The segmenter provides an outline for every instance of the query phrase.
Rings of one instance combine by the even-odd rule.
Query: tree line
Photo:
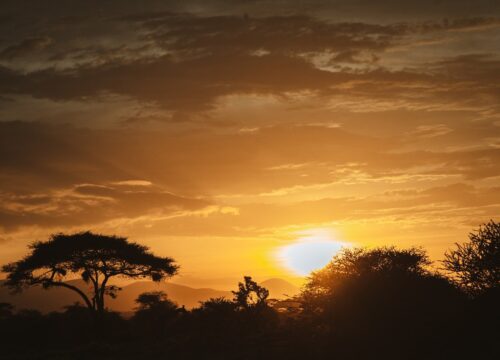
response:
[[[15,309],[8,303],[0,303],[0,359],[304,359],[499,359],[500,223],[492,220],[469,234],[469,241],[446,251],[443,261],[434,266],[423,248],[402,249],[392,246],[373,248],[347,248],[340,251],[325,268],[312,273],[307,279],[299,295],[283,300],[269,299],[269,291],[246,275],[231,298],[212,298],[190,310],[177,306],[164,292],[148,292],[138,296],[133,315],[127,318],[106,308],[105,298],[119,296],[119,288],[110,282],[117,277],[162,281],[176,274],[179,268],[173,258],[156,256],[148,248],[121,237],[84,232],[75,234],[55,234],[47,241],[33,243],[24,259],[3,266],[2,271],[8,275],[4,285],[16,292],[32,286],[63,287],[78,294],[82,302],[68,305],[63,311],[43,314],[34,310]],[[76,277],[81,278],[91,291],[79,288],[66,281]]]

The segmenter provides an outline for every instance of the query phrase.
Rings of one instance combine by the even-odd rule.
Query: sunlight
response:
[[[305,276],[316,270],[320,269],[327,265],[332,258],[341,248],[347,245],[341,241],[336,240],[334,233],[330,230],[320,229],[315,229],[302,232],[303,236],[299,237],[294,243],[285,246],[279,249],[277,256],[280,263],[297,275]]]

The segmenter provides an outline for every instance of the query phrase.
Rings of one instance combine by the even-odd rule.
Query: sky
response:
[[[466,241],[468,233],[490,219],[500,220],[500,4],[495,0],[380,0],[288,0],[174,0],[170,1],[100,0],[1,0],[0,11],[0,263],[12,262],[26,254],[28,244],[57,232],[93,231],[126,236],[151,248],[153,252],[174,257],[182,267],[177,282],[220,287],[246,274],[261,279],[276,277],[296,281],[313,267],[301,257],[314,249],[313,263],[344,246],[424,246],[435,261],[456,242]]]

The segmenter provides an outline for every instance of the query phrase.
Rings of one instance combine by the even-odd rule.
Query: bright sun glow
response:
[[[331,231],[319,229],[301,233],[304,235],[297,239],[297,241],[280,249],[278,253],[278,259],[284,266],[298,275],[304,276],[309,274],[313,271],[323,268],[341,248],[347,246],[343,242],[336,240]]]

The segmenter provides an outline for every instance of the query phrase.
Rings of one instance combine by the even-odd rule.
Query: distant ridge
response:
[[[107,298],[107,306],[112,310],[122,312],[131,312],[135,306],[135,300],[139,294],[149,291],[164,291],[172,301],[176,302],[180,306],[191,308],[198,306],[200,302],[205,301],[211,298],[219,297],[232,298],[232,293],[228,290],[219,290],[208,288],[193,288],[185,285],[175,284],[170,282],[160,283],[156,283],[149,281],[140,281],[123,286],[116,299]],[[66,306],[82,301],[77,294],[67,289],[59,288],[53,288],[45,290],[39,286],[29,288],[19,294],[11,294],[9,289],[3,286],[3,279],[0,283],[0,302],[7,302],[13,304],[16,309],[35,309],[43,312],[60,311]],[[261,285],[267,288],[270,292],[270,298],[283,298],[297,294],[300,289],[285,280],[275,278],[263,281]],[[67,282],[84,289],[88,286],[81,280],[72,280]]]
[[[299,293],[300,289],[296,286],[292,284],[285,280],[277,278],[272,278],[259,283],[270,291],[270,298],[276,298],[280,299],[282,298],[295,296]]]
[[[116,299],[108,299],[107,303],[110,308],[116,311],[124,312],[131,311],[136,306],[135,301],[139,294],[150,291],[162,291],[166,293],[168,297],[179,305],[188,308],[192,308],[198,306],[201,301],[207,300],[210,298],[221,297],[230,298],[232,295],[230,291],[217,290],[206,288],[196,289],[183,285],[168,283],[155,283],[151,281],[141,281],[125,286]]]

